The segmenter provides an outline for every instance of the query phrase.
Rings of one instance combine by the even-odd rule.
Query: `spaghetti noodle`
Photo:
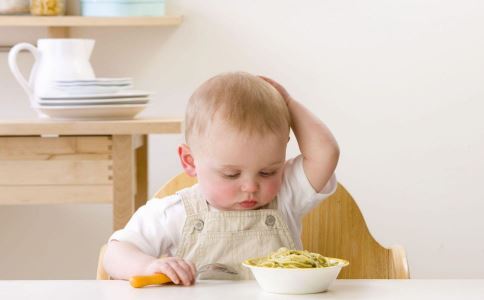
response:
[[[305,250],[290,250],[286,248],[280,248],[275,252],[266,257],[254,259],[249,260],[249,264],[260,267],[281,268],[316,268],[329,267],[333,266],[338,265],[338,262],[332,261],[328,258],[321,255],[317,253],[313,253]]]

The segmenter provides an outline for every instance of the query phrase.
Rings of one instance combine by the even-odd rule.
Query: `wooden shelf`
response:
[[[158,118],[156,119],[143,119],[121,120],[91,121],[62,120],[44,119],[20,120],[0,120],[0,137],[3,136],[57,135],[94,135],[117,134],[125,135],[129,134],[181,133],[182,119],[170,119]]]
[[[9,26],[20,27],[96,27],[103,26],[103,27],[114,26],[176,26],[181,24],[182,20],[182,16],[129,17],[96,17],[74,16],[56,16],[52,17],[26,16],[0,16],[0,26],[5,27]]]

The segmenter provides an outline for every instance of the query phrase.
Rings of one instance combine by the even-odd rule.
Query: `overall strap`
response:
[[[203,214],[208,212],[208,205],[205,199],[201,193],[198,184],[195,184],[194,186],[178,191],[177,193],[180,197],[185,208],[186,213],[187,217],[197,215],[201,213]]]

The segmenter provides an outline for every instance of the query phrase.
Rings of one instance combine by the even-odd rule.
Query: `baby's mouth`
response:
[[[250,200],[246,200],[239,203],[241,207],[248,209],[255,207],[257,205],[257,201],[253,199],[248,199]]]

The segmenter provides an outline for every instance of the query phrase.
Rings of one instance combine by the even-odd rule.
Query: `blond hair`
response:
[[[262,134],[271,133],[284,137],[288,137],[291,121],[287,105],[279,92],[270,84],[259,77],[243,72],[221,74],[211,78],[202,84],[193,94],[190,98],[187,106],[185,118],[185,141],[190,144],[191,136],[204,134],[216,115],[231,126],[239,131],[251,134],[256,133]]]

